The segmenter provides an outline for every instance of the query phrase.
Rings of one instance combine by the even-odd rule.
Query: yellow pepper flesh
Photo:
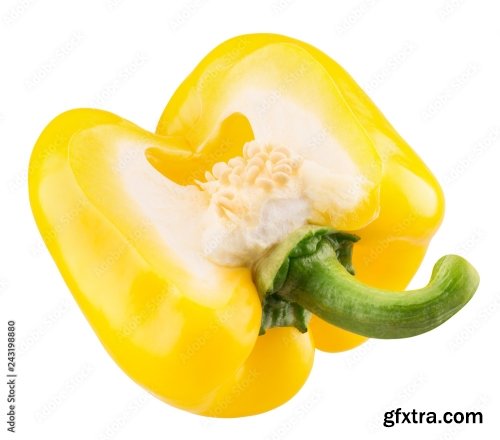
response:
[[[42,133],[32,154],[29,177],[31,205],[43,238],[76,300],[107,351],[131,378],[170,404],[193,412],[223,416],[248,414],[265,411],[292,397],[305,381],[312,365],[314,347],[309,334],[300,334],[295,328],[275,329],[257,341],[261,315],[261,305],[247,269],[237,269],[233,283],[227,278],[233,290],[225,302],[211,306],[202,305],[184,295],[172,281],[175,277],[175,269],[167,280],[164,271],[157,272],[137,250],[135,245],[144,244],[147,224],[136,231],[129,239],[99,210],[81,189],[68,162],[68,147],[91,128],[124,126],[125,136],[132,137],[134,133],[140,131],[146,146],[161,144],[162,140],[107,112],[82,109],[64,113],[55,119]],[[276,397],[270,401],[255,401],[255,410],[239,387],[238,378],[245,383],[248,375],[258,378],[247,391],[253,395],[258,388]],[[279,375],[265,357],[268,344],[281,362],[290,362],[297,358],[296,366],[285,375]],[[243,399],[245,403],[241,410],[224,403],[225,399]]]
[[[138,214],[120,179],[130,166],[146,162],[171,180],[184,186],[200,178],[214,163],[239,155],[245,142],[258,137],[264,128],[258,114],[288,95],[309,110],[322,115],[326,133],[308,132],[314,145],[333,131],[361,170],[375,183],[365,202],[333,224],[336,228],[355,231],[361,238],[354,251],[354,263],[358,278],[377,287],[404,288],[418,267],[443,214],[443,195],[433,175],[387,122],[375,106],[342,68],[314,47],[286,37],[262,34],[239,37],[222,44],[204,59],[173,96],[161,118],[155,136],[110,113],[88,109],[74,110],[60,115],[42,132],[31,158],[29,180],[31,204],[39,229],[68,286],[107,351],[131,378],[167,403],[199,414],[227,417],[255,414],[274,408],[292,397],[304,383],[312,366],[315,347],[328,351],[339,351],[351,348],[366,340],[313,317],[309,333],[302,334],[294,328],[275,328],[258,337],[262,308],[248,268],[220,268],[218,285],[212,289],[196,279],[163,246],[149,219]],[[263,96],[264,102],[248,105],[244,98],[259,81],[278,94]],[[301,119],[278,122],[287,129]],[[166,217],[180,214],[166,211]]]
[[[361,126],[382,162],[382,179],[380,183],[380,208],[375,219],[370,222],[374,207],[368,204],[368,210],[359,210],[350,218],[333,226],[339,229],[355,231],[361,238],[354,251],[353,259],[356,275],[361,280],[376,287],[399,290],[404,289],[416,272],[425,254],[429,242],[441,223],[444,213],[444,197],[438,182],[423,162],[394,129],[370,99],[343,68],[322,52],[310,45],[288,37],[270,34],[256,34],[237,37],[224,43],[212,51],[196,68],[178,89],[168,104],[157,127],[157,134],[181,136],[188,141],[193,151],[198,151],[203,145],[203,139],[218,117],[216,104],[224,99],[218,95],[224,91],[237,89],[232,93],[238,94],[237,88],[228,82],[228,77],[236,82],[241,79],[232,72],[234,65],[245,62],[245,69],[249,71],[248,55],[269,47],[274,48],[274,62],[282,66],[282,76],[276,87],[277,93],[270,92],[259,105],[259,110],[265,109],[274,101],[287,94],[301,82],[309,93],[318,86],[309,61],[305,55],[312,57],[325,71],[346,106],[341,117],[337,114],[331,116],[346,126],[345,118],[349,117]],[[329,352],[344,351],[360,344],[367,339],[335,327],[313,315],[310,328],[314,336],[316,348]],[[256,63],[252,67],[264,75],[270,63],[265,54],[250,62]],[[293,65],[291,61],[290,45],[305,53]],[[312,134],[309,144],[322,141],[322,132]],[[371,157],[365,153],[363,162],[369,164]],[[355,139],[348,139],[349,145],[354,148]],[[206,107],[211,108],[209,112],[201,111]],[[337,97],[326,95],[331,100]],[[264,66],[262,59],[268,61]]]

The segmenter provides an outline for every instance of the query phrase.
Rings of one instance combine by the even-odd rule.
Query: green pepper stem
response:
[[[305,240],[295,244],[277,273],[273,283],[266,285],[272,287],[273,293],[292,303],[296,303],[326,321],[349,331],[372,338],[390,339],[410,337],[426,332],[438,326],[450,318],[468,302],[475,292],[479,283],[479,275],[470,263],[461,257],[454,255],[448,255],[441,258],[435,265],[428,285],[420,289],[401,292],[380,289],[369,286],[356,279],[339,260],[339,244],[321,230],[319,235],[308,232]],[[311,240],[315,249],[311,252]],[[307,252],[303,251],[310,242]],[[276,283],[279,274],[280,281]]]

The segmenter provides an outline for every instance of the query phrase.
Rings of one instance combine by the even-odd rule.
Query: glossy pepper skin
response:
[[[347,223],[336,225],[339,229],[354,231],[361,239],[354,249],[353,261],[357,277],[362,281],[379,288],[400,290],[405,288],[416,272],[422,261],[429,243],[441,223],[444,213],[444,197],[438,182],[426,165],[395,130],[376,106],[346,71],[328,56],[311,45],[281,35],[257,34],[238,37],[225,42],[209,54],[188,77],[175,93],[165,109],[157,128],[157,134],[181,136],[188,141],[192,151],[196,151],[213,128],[212,123],[222,116],[215,111],[204,111],[205,108],[213,108],[214,97],[232,86],[227,81],[227,77],[234,65],[245,61],[249,54],[269,49],[269,56],[288,71],[281,83],[276,86],[276,94],[271,93],[258,104],[264,108],[302,82],[307,83],[305,87],[311,89],[316,81],[308,68],[307,57],[311,57],[320,64],[335,85],[336,90],[345,104],[345,112],[350,113],[368,137],[382,163],[379,210],[375,219],[367,223],[361,212],[359,223],[354,219],[348,219]],[[364,342],[366,338],[331,325],[313,316],[309,329],[313,333],[316,348],[330,352],[347,350]],[[290,45],[302,52],[304,57],[285,62]],[[257,68],[264,72],[263,60],[270,62],[265,53],[261,58],[256,57],[255,63],[263,63]],[[321,142],[321,133],[317,136]]]
[[[290,399],[304,383],[312,366],[315,347],[328,351],[348,350],[366,339],[313,317],[309,333],[301,333],[294,328],[273,328],[260,337],[261,305],[249,268],[223,268],[218,275],[221,282],[217,289],[211,289],[194,279],[184,267],[158,245],[159,240],[149,218],[135,213],[130,197],[119,183],[132,164],[142,167],[151,166],[182,186],[196,180],[215,162],[224,161],[240,153],[244,143],[258,136],[260,123],[240,93],[258,74],[275,79],[281,86],[260,105],[265,107],[289,95],[325,113],[359,164],[379,182],[367,203],[334,226],[353,232],[362,237],[353,254],[357,277],[376,287],[403,289],[419,267],[429,241],[443,218],[443,198],[441,189],[429,170],[392,127],[350,76],[325,54],[307,44],[279,35],[259,34],[239,37],[225,42],[207,56],[176,91],[160,119],[156,136],[117,116],[100,110],[80,109],[64,113],[51,122],[37,141],[30,163],[29,184],[31,207],[44,240],[75,298],[106,350],[130,377],[158,397],[175,406],[199,414],[221,417],[243,416],[267,411]],[[317,87],[318,102],[307,102],[310,87]],[[235,67],[248,75],[228,75]],[[181,214],[166,210],[165,216]]]
[[[128,375],[155,395],[175,406],[197,413],[214,416],[238,416],[262,412],[277,406],[292,397],[305,381],[312,365],[314,349],[310,334],[301,334],[295,328],[273,329],[266,337],[258,338],[261,315],[261,306],[248,270],[237,269],[226,275],[226,288],[217,295],[193,298],[187,287],[180,288],[185,282],[175,266],[165,264],[159,268],[147,258],[154,258],[147,247],[151,239],[147,222],[130,229],[125,225],[117,225],[104,215],[98,201],[90,199],[76,178],[69,159],[71,144],[77,145],[79,136],[84,136],[88,129],[107,127],[117,131],[111,135],[118,141],[140,136],[145,145],[169,146],[164,140],[148,133],[112,114],[97,110],[78,109],[64,113],[51,122],[41,135],[32,154],[29,180],[31,204],[41,234],[69,288],[106,350]],[[268,392],[270,399],[260,399]],[[268,362],[272,352],[274,362]],[[103,170],[93,169],[96,174]]]

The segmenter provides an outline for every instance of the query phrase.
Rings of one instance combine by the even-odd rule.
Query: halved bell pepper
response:
[[[429,286],[419,291],[400,293],[380,289],[402,290],[414,275],[443,216],[443,193],[429,170],[390,125],[376,107],[342,68],[314,47],[281,35],[259,34],[239,37],[223,43],[206,57],[175,92],[161,118],[155,135],[117,116],[101,110],[79,109],[64,113],[52,121],[38,139],[31,158],[29,174],[30,202],[42,237],[75,298],[106,350],[132,379],[169,404],[198,414],[227,417],[255,414],[271,409],[290,399],[304,383],[312,366],[315,347],[328,351],[350,349],[370,337],[408,337],[440,325],[467,302],[477,288],[478,278],[473,268],[460,257],[447,256],[437,264]]]

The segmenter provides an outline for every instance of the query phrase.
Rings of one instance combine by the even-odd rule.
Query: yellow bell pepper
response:
[[[304,43],[283,36],[260,34],[239,37],[223,43],[207,56],[176,91],[161,118],[155,135],[117,116],[100,110],[76,109],[54,118],[38,139],[31,158],[29,174],[30,203],[41,234],[70,290],[107,351],[130,377],[159,398],[179,408],[208,416],[229,417],[260,413],[276,407],[291,398],[305,382],[313,363],[315,347],[331,352],[353,348],[368,337],[409,337],[437,326],[466,303],[477,288],[477,274],[462,258],[451,256],[439,261],[428,288],[395,296],[379,289],[402,290],[416,271],[443,216],[443,194],[434,177],[363,92],[342,68],[320,51]],[[394,318],[396,309],[410,314],[414,325],[410,330]],[[343,288],[327,288],[308,278],[308,270],[318,279]],[[257,238],[247,232],[262,220]],[[351,276],[350,253],[352,246],[356,279]],[[362,286],[358,279],[374,287]]]

